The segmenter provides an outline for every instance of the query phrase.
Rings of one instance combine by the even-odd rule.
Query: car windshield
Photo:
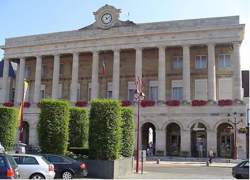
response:
[[[10,163],[10,164],[14,170],[15,169],[17,168],[17,165],[15,161],[11,156],[7,155],[6,156],[7,158]]]

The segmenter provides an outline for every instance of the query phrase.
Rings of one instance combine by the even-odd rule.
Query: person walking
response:
[[[210,165],[212,162],[213,156],[214,158],[214,153],[212,149],[210,149],[209,152],[209,161]]]

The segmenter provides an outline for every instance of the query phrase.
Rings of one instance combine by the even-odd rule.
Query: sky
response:
[[[130,20],[136,23],[141,23],[176,20],[201,18],[240,15],[240,23],[246,25],[245,30],[245,37],[241,47],[241,66],[242,70],[250,70],[250,57],[248,56],[250,49],[250,0],[168,0],[95,0],[0,0],[0,45],[4,45],[5,41],[5,38],[47,33],[74,30],[84,27],[94,22],[94,17],[93,13],[99,8],[106,4],[112,5],[122,10],[120,18],[122,20]],[[4,55],[2,50],[0,50],[0,59],[2,59]]]

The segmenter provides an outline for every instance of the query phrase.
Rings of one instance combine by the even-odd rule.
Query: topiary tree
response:
[[[110,99],[98,99],[91,102],[90,116],[89,121],[89,158],[99,160],[114,160],[120,158],[121,138],[121,107],[119,101]]]
[[[127,107],[125,107],[121,109],[122,123],[122,142],[121,151],[121,155],[125,157],[131,157],[133,156],[135,139],[135,129],[134,118],[134,114],[132,109]]]
[[[68,102],[61,100],[56,100],[46,99],[41,101],[41,110],[39,118],[38,127],[38,132],[39,146],[40,146],[43,153],[65,154],[67,149],[68,143],[69,110],[69,106]]]
[[[69,146],[72,147],[86,147],[88,139],[89,120],[88,119],[88,111],[85,109],[75,107],[71,107],[70,109],[70,113],[69,130]]]
[[[15,108],[4,107],[0,107],[0,141],[4,147],[7,151],[12,149],[13,145],[15,144],[16,136],[17,123],[18,115],[18,110]]]

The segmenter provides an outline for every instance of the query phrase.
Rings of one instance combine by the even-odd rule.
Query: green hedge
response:
[[[65,154],[67,149],[68,143],[69,110],[69,106],[68,102],[60,100],[54,100],[46,99],[41,101],[41,112],[39,117],[38,128],[38,133],[39,145],[43,153]]]
[[[89,159],[106,160],[114,160],[120,158],[121,138],[121,107],[119,101],[110,99],[97,99],[93,101],[92,100],[91,105],[89,123]]]
[[[14,144],[15,144],[16,138],[16,132],[18,124],[17,122],[18,116],[18,111],[16,108],[0,107],[0,141],[6,150],[8,151],[12,149]]]
[[[133,156],[135,139],[135,129],[134,114],[132,109],[130,108],[124,107],[121,112],[122,120],[122,142],[121,151],[121,155],[125,157],[131,157]]]
[[[69,131],[69,147],[85,147],[87,146],[88,138],[88,131],[89,127],[88,114],[87,110],[85,109],[75,107],[71,107],[73,108],[70,108],[70,112]]]

